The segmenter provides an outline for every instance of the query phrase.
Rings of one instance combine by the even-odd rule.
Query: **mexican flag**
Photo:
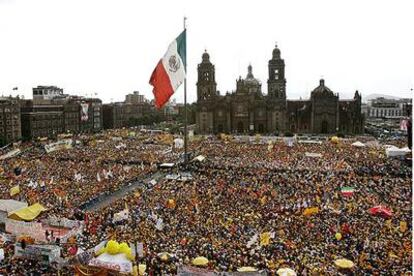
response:
[[[155,99],[155,104],[158,109],[162,107],[169,99],[177,89],[184,81],[186,74],[186,30],[184,30],[169,46],[164,56],[158,63],[152,74],[149,82],[153,87],[153,91]]]
[[[353,187],[343,187],[341,190],[342,195],[345,196],[352,196],[354,192],[355,191]]]

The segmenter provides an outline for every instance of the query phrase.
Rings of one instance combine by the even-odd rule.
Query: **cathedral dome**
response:
[[[321,79],[320,81],[320,85],[314,89],[311,93],[311,97],[318,96],[335,96],[332,90],[331,90],[327,87],[325,85],[324,79]]]
[[[250,64],[248,67],[248,73],[245,79],[245,81],[247,84],[260,85],[260,81],[255,78],[254,77],[254,76],[252,72],[252,67]]]

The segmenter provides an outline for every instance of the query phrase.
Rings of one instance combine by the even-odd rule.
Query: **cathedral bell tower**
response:
[[[272,53],[272,59],[268,63],[269,76],[268,81],[268,93],[269,97],[275,99],[286,100],[286,88],[285,69],[285,65],[284,61],[280,56],[280,51],[276,45]]]
[[[197,93],[197,102],[201,102],[213,99],[217,95],[215,77],[215,70],[214,65],[210,62],[209,55],[206,51],[202,56],[202,62],[198,66],[197,70],[198,70]]]

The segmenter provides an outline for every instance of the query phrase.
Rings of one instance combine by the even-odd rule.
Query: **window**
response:
[[[209,81],[209,72],[204,72],[203,77],[204,75],[204,80],[207,81]]]

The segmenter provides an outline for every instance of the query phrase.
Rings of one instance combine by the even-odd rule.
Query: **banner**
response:
[[[72,147],[72,139],[65,139],[57,142],[48,144],[49,145],[45,145],[45,149],[47,153],[48,153],[59,150],[66,149],[71,149]]]
[[[316,158],[321,158],[322,156],[323,155],[319,153],[315,153],[305,152],[305,156],[307,157]]]
[[[136,248],[138,255],[138,257],[142,258],[143,256],[144,258],[144,252],[143,243],[138,243],[137,246],[137,250]]]
[[[29,236],[33,238],[37,241],[45,241],[45,234],[41,223],[35,222],[26,222],[18,221],[11,219],[6,219],[6,223],[5,227],[7,232],[16,236],[16,237],[25,236]]]
[[[116,222],[117,222],[125,220],[127,220],[129,215],[129,210],[127,209],[125,209],[119,212],[114,214],[113,219],[114,224]]]
[[[16,195],[20,193],[20,189],[19,185],[17,185],[13,187],[10,189],[10,196],[12,196]]]
[[[215,274],[214,272],[207,269],[183,265],[178,267],[177,274],[179,276],[214,276]]]
[[[184,140],[181,138],[178,138],[174,139],[174,145],[176,149],[180,149],[184,147]]]
[[[318,213],[319,212],[319,208],[317,207],[308,207],[310,208],[306,208],[303,212],[303,215],[306,216],[310,216]]]
[[[20,244],[16,243],[15,248],[14,257],[24,258],[36,260],[44,264],[50,264],[54,262],[57,262],[60,258],[60,248],[59,246],[51,245],[27,245],[25,249],[21,248]]]
[[[59,227],[70,228],[68,229],[76,228],[80,227],[82,223],[80,221],[74,220],[70,220],[66,218],[62,217],[63,218],[51,217],[50,217],[45,220],[41,221],[44,223],[51,226]]]
[[[21,150],[20,149],[17,149],[13,150],[1,156],[0,155],[0,160],[3,160],[14,157],[15,156],[16,156],[21,153]]]
[[[87,266],[92,259],[94,258],[94,254],[93,250],[88,250],[79,254],[68,260],[68,265],[83,265]]]
[[[408,121],[407,119],[402,119],[400,123],[400,130],[405,131],[407,131]]]
[[[88,121],[88,112],[89,104],[87,103],[82,103],[80,104],[81,106],[81,121]]]
[[[106,253],[104,253],[99,256],[90,260],[89,265],[90,266],[98,267],[125,273],[132,273],[133,268],[132,267],[132,262],[127,259],[126,260],[125,254],[110,255]]]

